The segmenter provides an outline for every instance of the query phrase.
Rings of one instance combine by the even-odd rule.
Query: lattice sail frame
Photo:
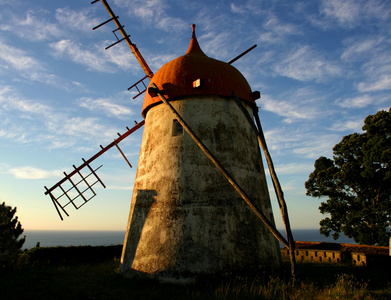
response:
[[[92,187],[98,183],[99,183],[105,188],[107,188],[96,172],[104,165],[102,165],[95,169],[94,169],[89,165],[100,156],[111,148],[116,146],[131,168],[131,166],[127,159],[119,147],[118,144],[124,139],[144,125],[145,121],[143,120],[130,129],[127,126],[127,131],[122,135],[118,133],[119,138],[115,139],[112,143],[105,147],[101,146],[101,150],[89,159],[87,160],[83,159],[83,164],[77,167],[73,164],[74,170],[68,174],[64,172],[65,177],[50,188],[45,187],[45,195],[50,195],[52,201],[62,221],[63,220],[62,211],[67,217],[69,215],[65,208],[71,204],[76,209],[78,209],[94,197],[96,196],[96,192]],[[87,175],[84,175],[80,172],[87,166],[88,171]]]
[[[86,164],[90,172],[90,173],[85,176],[81,173],[81,169],[79,169],[73,165],[75,169],[76,173],[72,176],[67,175],[64,171],[64,173],[66,180],[58,185],[55,189],[49,191],[45,185],[45,188],[50,196],[53,203],[62,221],[63,219],[61,211],[68,216],[69,215],[65,208],[70,204],[77,210],[97,195],[92,187],[99,182],[106,189],[105,185],[96,173],[96,171],[104,165],[100,165],[97,169],[92,169],[90,165]],[[84,163],[86,161],[83,159]]]

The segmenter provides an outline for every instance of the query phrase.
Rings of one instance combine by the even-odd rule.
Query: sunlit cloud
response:
[[[24,167],[10,168],[8,171],[11,175],[18,179],[44,179],[54,177],[58,177],[62,176],[62,171],[60,170],[55,170],[49,171],[42,169],[30,166],[22,166]]]

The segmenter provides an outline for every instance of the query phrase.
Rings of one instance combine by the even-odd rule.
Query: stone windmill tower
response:
[[[121,260],[121,272],[126,273],[141,273],[166,279],[195,277],[196,275],[268,271],[278,269],[281,265],[281,255],[277,239],[289,248],[293,276],[295,272],[294,242],[290,229],[285,201],[263,135],[255,100],[259,98],[259,92],[253,92],[245,78],[231,63],[252,49],[251,48],[227,63],[207,57],[198,45],[194,24],[190,44],[186,54],[175,59],[165,65],[154,75],[139,51],[110,7],[106,0],[95,0],[91,3],[102,2],[110,15],[110,19],[93,28],[94,30],[112,21],[118,26],[113,32],[117,40],[108,49],[125,40],[147,75],[128,89],[135,87],[139,92],[134,98],[146,92],[141,113],[144,119],[121,135],[100,151],[67,174],[51,188],[45,188],[62,220],[62,213],[68,216],[67,207],[78,209],[96,196],[95,183],[106,187],[96,172],[103,166],[94,169],[90,164],[115,145],[127,162],[131,166],[118,144],[135,131],[145,125],[141,146],[128,223]],[[286,229],[288,242],[275,228],[273,215],[266,182],[259,144],[264,151]],[[145,89],[140,91],[138,85],[143,85]],[[143,82],[150,79],[149,87]],[[117,38],[117,30],[123,38]]]
[[[275,270],[281,265],[281,255],[277,240],[206,155],[180,123],[175,113],[179,115],[188,127],[203,143],[232,176],[269,220],[274,225],[273,216],[258,141],[249,123],[233,98],[234,92],[251,115],[255,101],[250,87],[243,75],[230,64],[213,59],[205,55],[198,44],[193,24],[193,31],[190,45],[186,54],[175,59],[163,66],[151,80],[149,91],[145,96],[142,113],[145,118],[145,125],[136,176],[126,237],[121,262],[121,271],[126,272],[134,271],[166,277],[241,271]],[[163,102],[165,98],[170,104]]]

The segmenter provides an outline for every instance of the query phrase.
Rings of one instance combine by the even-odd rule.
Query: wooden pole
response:
[[[168,101],[162,94],[156,85],[153,82],[148,90],[149,93],[158,95],[161,100],[166,104],[175,115],[178,121],[201,149],[212,162],[226,178],[235,189],[246,202],[255,213],[263,222],[275,237],[287,247],[289,245],[286,240],[275,227],[266,217],[262,212],[257,209],[245,192],[225,169],[221,164],[211,152],[201,141],[184,120],[180,114],[176,110]]]
[[[271,156],[268,150],[266,142],[261,125],[258,115],[258,113],[256,106],[253,114],[257,124],[257,128],[247,110],[234,92],[232,96],[235,101],[244,114],[250,125],[257,136],[260,145],[264,152],[266,161],[267,161],[273,184],[282,216],[288,240],[289,246],[287,246],[289,249],[291,264],[291,270],[293,277],[295,274],[296,264],[294,252],[295,250],[295,244],[291,230],[286,202],[285,203],[283,192],[277,176]]]

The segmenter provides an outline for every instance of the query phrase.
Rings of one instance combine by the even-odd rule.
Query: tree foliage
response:
[[[19,237],[23,232],[22,226],[18,219],[15,215],[16,211],[16,207],[14,208],[8,206],[3,202],[0,206],[0,269],[8,266],[13,263],[16,258],[18,253],[23,245],[25,241],[25,237],[19,238]]]
[[[391,108],[387,111],[380,111],[374,115],[370,115],[365,119],[363,129],[365,133],[355,133],[345,136],[333,149],[333,160],[325,157],[318,158],[315,163],[315,170],[310,175],[305,185],[308,196],[328,198],[319,207],[320,213],[328,215],[320,223],[320,232],[327,237],[331,233],[336,240],[341,232],[358,243],[372,245],[387,245],[390,237],[391,207],[391,171],[390,167],[391,155]]]

